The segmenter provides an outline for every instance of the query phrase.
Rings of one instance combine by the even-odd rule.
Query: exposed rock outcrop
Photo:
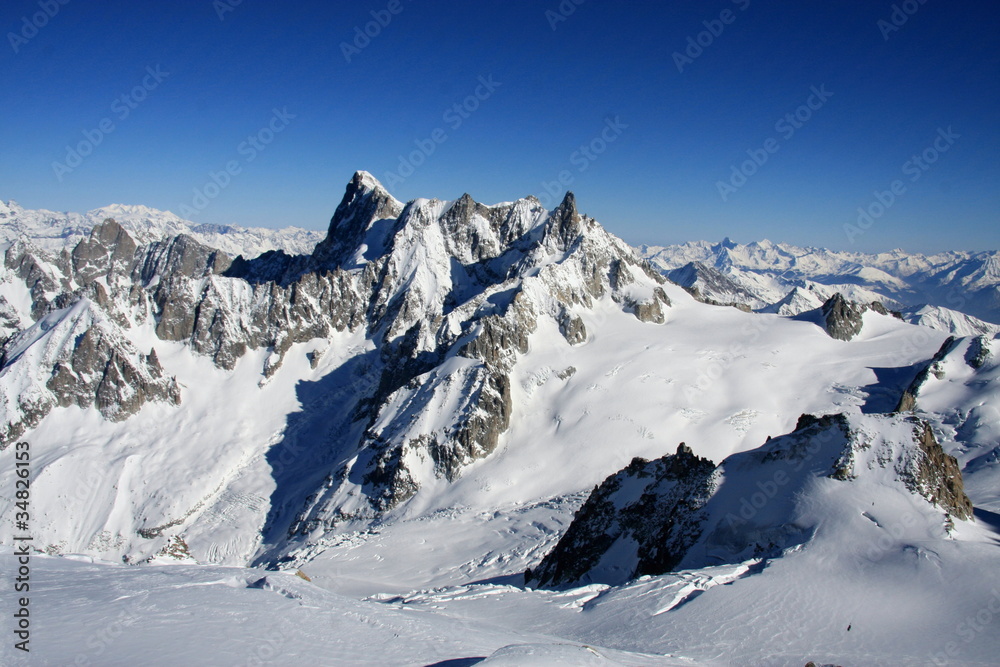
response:
[[[845,341],[850,341],[861,331],[863,323],[863,314],[867,309],[866,305],[852,303],[847,300],[839,293],[835,293],[821,306],[821,312],[825,329],[832,338]]]
[[[675,454],[650,462],[638,458],[594,489],[555,548],[525,577],[529,585],[555,587],[593,583],[617,584],[638,576],[772,556],[810,539],[815,526],[801,520],[802,509],[815,502],[830,503],[828,488],[818,483],[822,477],[857,486],[855,491],[844,487],[845,498],[862,493],[899,493],[920,497],[944,515],[945,523],[972,518],[972,505],[965,493],[957,460],[943,452],[927,422],[905,416],[836,414],[820,417],[803,414],[792,433],[768,440],[761,448],[728,457],[717,466],[696,456],[683,443]],[[848,513],[847,521],[855,521],[858,514]]]
[[[966,353],[965,358],[966,362],[970,368],[978,370],[987,364],[992,358],[992,353],[989,340],[986,336],[981,335],[973,338]]]
[[[839,340],[850,341],[862,331],[864,314],[870,310],[881,315],[903,320],[901,313],[887,309],[881,302],[861,303],[850,301],[844,297],[841,293],[837,292],[827,299],[819,310],[819,317],[821,324],[831,337]]]
[[[67,309],[51,312],[36,324],[10,339],[4,347],[0,361],[0,376],[5,376],[5,386],[17,386],[17,396],[7,396],[6,420],[0,441],[7,444],[35,425],[54,407],[76,405],[83,408],[95,406],[107,420],[120,421],[134,415],[149,401],[161,401],[176,404],[182,399],[175,378],[165,376],[155,352],[144,354],[138,351],[116,325],[88,300],[82,299]]]
[[[622,581],[645,574],[657,574],[671,570],[700,535],[703,519],[701,510],[715,488],[715,464],[696,455],[682,442],[674,453],[651,462],[637,457],[624,469],[599,485],[576,514],[573,522],[555,548],[531,574],[531,583],[538,586],[556,586],[586,580],[588,573],[598,581]],[[616,570],[616,563],[601,562],[617,543],[617,555],[627,562],[628,570]]]

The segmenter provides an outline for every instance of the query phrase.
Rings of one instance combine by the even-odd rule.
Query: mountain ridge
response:
[[[918,308],[928,305],[956,310],[993,324],[1000,324],[1000,251],[947,251],[929,255],[895,250],[878,253],[839,251],[766,241],[737,244],[728,239],[716,244],[702,241],[666,246],[639,245],[638,253],[666,273],[691,272],[699,265],[705,277],[689,276],[686,287],[700,286],[704,295],[724,302],[736,288],[746,291],[738,302],[755,309],[774,308],[795,288],[831,286],[837,289],[863,289],[897,302],[903,308]],[[723,275],[730,287],[713,294],[713,283],[719,283]]]
[[[886,623],[857,611],[886,594],[919,597],[928,585],[953,613],[975,613],[994,546],[991,517],[1000,510],[996,479],[997,342],[989,332],[963,337],[898,319],[869,291],[803,285],[783,304],[797,313],[723,307],[672,281],[578,208],[572,193],[550,211],[532,196],[488,207],[470,198],[399,201],[360,171],[349,182],[324,240],[303,253],[276,248],[253,257],[230,254],[189,234],[137,239],[119,222],[102,220],[71,245],[49,251],[22,237],[8,244],[0,271],[0,413],[4,439],[0,462],[14,461],[13,440],[29,442],[32,454],[32,537],[58,570],[77,559],[111,561],[140,575],[177,561],[199,568],[255,568],[234,583],[237,594],[283,589],[299,570],[321,587],[363,598],[362,606],[464,609],[467,599],[505,600],[518,610],[516,623],[543,621],[561,636],[616,638],[591,625],[622,617],[631,625],[698,634],[715,603],[731,610],[727,638],[761,609],[778,610],[789,591],[803,597],[801,605],[881,632]],[[524,580],[566,536],[592,489],[626,467],[665,483],[685,476],[665,457],[679,442],[689,443],[674,456],[703,462],[693,484],[648,502],[628,520],[675,546],[649,555],[656,568],[618,567],[615,587],[600,583],[559,591],[535,591]],[[804,414],[849,421],[856,447],[830,449],[825,474],[801,479],[807,500],[788,515],[784,496],[763,508],[722,555],[719,540],[690,542],[701,523],[663,509],[711,495],[712,511],[739,513],[784,462],[800,440]],[[928,501],[960,476],[974,509],[950,520]],[[907,642],[923,641],[933,613],[916,609]],[[299,578],[298,599],[322,599]],[[14,539],[10,522],[0,525],[0,546]],[[943,583],[941,572],[960,572],[961,587]],[[976,324],[925,311],[951,326]],[[0,484],[12,484],[14,465],[4,465]],[[13,510],[9,498],[0,497],[0,512]]]

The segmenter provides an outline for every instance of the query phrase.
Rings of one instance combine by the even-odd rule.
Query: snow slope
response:
[[[0,662],[6,666],[77,665],[168,667],[178,665],[418,665],[652,665],[692,666],[690,661],[594,647],[541,632],[506,629],[488,621],[470,621],[408,608],[356,600],[322,589],[290,574],[240,568],[180,566],[134,568],[59,558],[34,557],[33,562],[31,608],[33,621],[30,656],[14,649],[6,639],[0,647]],[[4,581],[12,575],[13,556],[0,556]]]
[[[1000,342],[996,337],[977,336],[949,339],[934,358],[924,366],[928,369],[911,386],[910,391],[915,394],[915,412],[932,421],[947,438],[955,443],[952,452],[962,464],[967,486],[978,507],[1000,513],[1000,358]]]

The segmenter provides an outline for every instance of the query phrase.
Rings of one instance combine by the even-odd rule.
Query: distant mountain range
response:
[[[951,328],[954,333],[967,334],[1000,330],[955,313],[962,313],[995,325],[1000,324],[1000,251],[967,252],[951,251],[928,255],[910,253],[900,250],[871,254],[802,247],[766,241],[738,244],[727,239],[715,244],[702,241],[668,246],[638,246],[640,254],[678,283],[689,288],[697,288],[702,296],[721,303],[734,304],[765,312],[792,314],[815,307],[836,291],[858,301],[883,300],[886,306],[903,311],[908,321]]]
[[[144,206],[114,204],[82,213],[60,213],[44,210],[25,209],[12,200],[6,202],[0,201],[0,244],[9,243],[19,238],[28,238],[36,246],[49,250],[71,248],[89,236],[92,229],[106,219],[114,219],[140,244],[185,234],[200,242],[234,256],[242,254],[247,257],[254,257],[266,251],[280,249],[294,254],[307,253],[325,236],[325,232],[289,227],[280,229],[248,228],[232,225],[201,224],[185,220],[170,212],[161,211]]]

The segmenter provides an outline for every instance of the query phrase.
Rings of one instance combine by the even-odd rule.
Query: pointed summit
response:
[[[324,264],[338,265],[347,260],[363,240],[366,232],[376,220],[397,218],[403,210],[403,204],[390,195],[373,175],[365,171],[357,171],[347,186],[343,199],[333,215],[328,230],[327,237],[316,246],[314,256]]]
[[[561,243],[564,248],[569,246],[572,242],[583,230],[582,218],[578,212],[573,192],[567,191],[561,203],[551,214],[551,230]]]
[[[359,170],[354,173],[350,184],[356,184],[359,186],[369,190],[381,190],[385,191],[384,187],[378,179],[374,175],[367,171],[363,170]]]

